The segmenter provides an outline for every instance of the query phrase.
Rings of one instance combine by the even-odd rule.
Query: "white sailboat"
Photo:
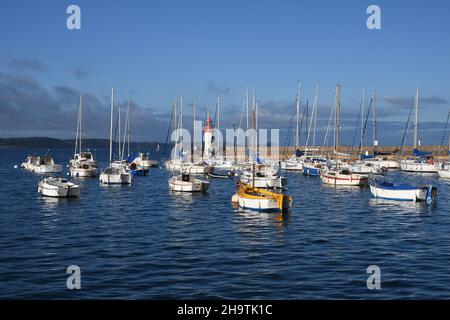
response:
[[[165,162],[165,166],[167,170],[174,172],[183,172],[194,175],[205,175],[210,173],[213,171],[213,167],[206,162],[202,160],[196,161],[187,161],[183,160],[181,146],[179,149],[177,143],[175,150],[176,155],[169,160]],[[173,105],[174,113],[174,122],[177,128],[182,128],[182,119],[180,116],[179,122],[181,123],[177,123],[176,110],[176,102],[175,100]],[[194,118],[194,125],[195,123],[195,116]],[[182,103],[182,97],[181,99],[181,105]],[[180,107],[182,110],[182,105]],[[210,120],[210,118],[207,119]]]
[[[75,141],[75,149],[73,158],[70,161],[70,165],[69,167],[71,177],[96,177],[98,168],[92,153],[89,151],[82,151],[82,95],[80,95],[80,101],[78,117],[76,138]]]
[[[414,102],[414,109],[415,113],[414,120],[414,148],[413,152],[414,158],[412,159],[404,159],[400,161],[400,166],[401,170],[405,172],[428,173],[437,173],[438,169],[434,162],[434,159],[430,157],[426,158],[424,157],[429,153],[421,152],[418,148],[418,124],[419,102],[419,87],[417,87]]]
[[[370,182],[370,190],[372,194],[375,198],[387,199],[387,200],[410,201],[425,201],[429,203],[437,197],[437,189],[430,185],[418,187],[409,185],[396,185],[392,183],[383,181],[385,182]]]
[[[239,176],[239,182],[246,184],[252,184],[253,187],[260,188],[272,188],[281,189],[286,187],[287,179],[278,175],[279,168],[278,164],[257,164],[258,158],[258,141],[256,137],[257,130],[252,130],[251,145],[252,143],[252,162],[244,165],[243,166]],[[257,113],[258,107],[256,100],[255,92],[253,96],[252,117],[252,129],[257,129],[258,119]]]
[[[280,166],[282,170],[291,171],[303,171],[303,163],[299,157],[297,157],[297,152],[299,151],[300,145],[299,119],[300,115],[300,110],[301,88],[301,83],[302,82],[298,81],[298,86],[296,100],[296,124],[295,147],[295,154],[291,157],[287,159],[280,160]]]
[[[338,150],[339,142],[340,116],[340,92],[341,88],[339,84],[336,87],[336,100],[335,105],[336,109],[335,116],[335,146],[336,166],[332,169],[323,169],[320,175],[321,179],[324,184],[332,185],[353,186],[357,186],[366,185],[368,182],[368,176],[361,174],[356,174],[347,169],[340,168],[339,154]]]
[[[124,166],[118,163],[114,163],[112,155],[113,151],[113,136],[112,138],[113,132],[114,104],[114,84],[112,87],[111,109],[110,124],[110,142],[109,163],[109,167],[107,168],[100,174],[99,181],[103,184],[109,185],[110,184],[131,184],[132,180],[132,175],[127,171]]]
[[[195,177],[191,172],[191,168],[184,166],[189,164],[181,162],[181,152],[177,152],[178,158],[176,163],[181,163],[179,174],[173,176],[168,180],[169,190],[173,191],[184,192],[206,192],[209,186],[209,182]],[[180,116],[178,129],[182,129],[183,119],[183,99],[181,96],[180,101]],[[180,138],[179,134],[180,130],[177,130],[177,139],[176,144],[180,143]]]

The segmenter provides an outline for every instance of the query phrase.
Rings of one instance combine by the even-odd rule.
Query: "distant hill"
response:
[[[0,138],[0,148],[33,148],[37,149],[46,148],[73,148],[75,143],[75,139],[58,139],[46,137],[27,137],[25,138]],[[130,148],[133,150],[138,150],[152,152],[156,150],[158,145],[160,146],[160,151],[164,151],[165,144],[157,142],[130,142]],[[105,139],[84,139],[83,143],[87,148],[94,149],[109,148],[109,140]],[[169,144],[170,147],[173,144]]]

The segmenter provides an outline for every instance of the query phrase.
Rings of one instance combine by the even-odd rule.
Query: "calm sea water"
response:
[[[37,184],[41,177],[13,166],[22,162],[28,154],[38,150],[0,150],[0,298],[130,298],[145,299],[184,298],[287,299],[331,299],[450,298],[450,184],[431,175],[425,176],[394,174],[400,179],[418,183],[431,182],[439,188],[438,202],[430,207],[420,204],[379,201],[371,199],[370,190],[324,187],[318,179],[287,173],[289,193],[295,196],[292,211],[285,215],[248,212],[233,208],[230,199],[235,189],[234,180],[213,180],[208,195],[172,194],[167,189],[167,171],[154,168],[147,177],[135,177],[131,186],[101,187],[96,179],[76,180],[82,187],[81,199],[53,199],[41,197],[37,192]],[[373,291],[366,289],[367,267],[375,264],[381,267],[381,290]],[[70,264],[81,267],[81,290],[68,290],[66,269]],[[73,150],[52,150],[56,162],[66,164]],[[107,150],[97,151],[98,160],[105,161]]]

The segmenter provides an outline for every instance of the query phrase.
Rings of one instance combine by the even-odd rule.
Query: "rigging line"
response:
[[[306,105],[304,111],[302,115],[302,117],[300,125],[299,132],[301,132],[302,128],[305,115],[306,114],[308,113],[308,105],[309,101],[307,99]],[[301,144],[300,142],[302,141],[299,141],[299,148]]]
[[[323,146],[325,147],[327,144],[329,130],[330,124],[331,126],[331,121],[334,116],[335,110],[335,105],[333,104],[330,111],[330,114],[327,127],[325,134]]]
[[[357,132],[358,134],[358,129],[360,129],[360,124],[362,109],[361,106],[358,115],[357,124],[355,128],[355,132],[354,137],[351,148],[350,152],[350,156],[352,155],[356,140]],[[361,104],[362,106],[362,103]],[[360,143],[361,145],[361,142]]]
[[[289,143],[290,143],[291,137],[291,130],[294,114],[295,116],[295,102],[293,105],[293,108],[289,124],[287,133],[285,137],[285,141],[283,150],[283,154],[286,154],[286,150]]]
[[[450,116],[450,112],[449,110],[447,117],[443,132],[443,133],[440,145],[439,151],[441,151],[443,146],[444,139],[446,135],[447,131],[448,124]]]
[[[166,152],[168,144],[168,140],[169,138],[170,132],[172,125],[173,118],[175,110],[174,106],[173,108],[172,106],[172,110],[169,124],[167,132],[166,139],[164,146],[164,150],[163,151],[160,155],[160,160],[166,156]]]
[[[362,136],[364,140],[364,138],[365,134],[369,117],[370,116],[370,112],[374,101],[373,102],[374,98],[372,96],[370,102],[367,112],[367,115],[364,124]],[[362,141],[360,141],[358,150],[358,154],[360,154],[362,146]]]
[[[407,121],[405,128],[405,130],[402,139],[401,146],[400,150],[403,155],[404,153],[404,148],[406,140],[406,136],[408,132],[410,121],[410,117],[411,119],[412,112],[415,102],[415,98],[414,98],[411,106]]]

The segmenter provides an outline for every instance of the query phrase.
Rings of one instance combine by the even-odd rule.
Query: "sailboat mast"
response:
[[[127,117],[127,143],[128,141],[127,152],[128,156],[130,156],[130,116],[129,116],[131,104],[130,106],[130,100],[128,99]]]
[[[299,129],[299,123],[300,105],[300,97],[301,83],[302,82],[298,81],[298,87],[296,101],[296,130],[295,147],[297,151],[299,149],[300,139],[299,141],[300,136]]]
[[[121,104],[119,104],[118,111],[118,137],[119,155],[119,160],[123,160],[122,157],[121,148],[120,150],[121,142]]]
[[[80,125],[79,142],[79,152],[81,155],[82,149],[82,118],[82,96],[80,93]]]
[[[110,148],[109,161],[112,162],[112,146],[113,124],[114,100],[114,85],[112,85],[111,105],[110,125]]]
[[[365,95],[366,95],[365,88],[364,86],[362,96],[360,117],[361,122],[360,126],[360,145],[363,146],[364,144],[363,138],[364,134],[364,113],[366,100]]]
[[[314,111],[314,121],[313,138],[313,148],[315,148],[316,131],[317,119],[318,106],[319,90],[319,81],[317,81],[316,88],[315,106]]]
[[[191,161],[192,162],[194,162],[194,156],[195,150],[196,144],[195,146],[196,128],[196,99],[194,96],[193,105],[193,139],[194,137],[192,144]]]
[[[376,128],[376,105],[375,103],[376,93],[375,90],[372,96],[372,133],[373,151],[374,155],[375,155],[378,141],[377,143]]]
[[[183,127],[183,98],[181,95],[180,100],[180,129],[179,131],[180,133]],[[182,151],[183,149],[181,145],[180,146],[180,160],[182,156]]]
[[[245,144],[245,149],[244,162],[248,160],[248,140],[249,120],[249,93],[247,88],[245,92],[246,96],[245,98],[246,110],[246,125]]]
[[[76,154],[77,153],[79,137],[80,127],[80,116],[81,110],[79,106],[79,108],[77,120],[77,129],[76,134],[75,145],[74,154]],[[80,94],[80,98],[81,100],[81,96]]]
[[[218,153],[221,157],[222,153],[222,150],[219,149],[221,149],[220,140],[220,104],[220,97],[218,94],[217,99],[217,136],[217,145]]]
[[[419,88],[417,85],[416,89],[415,104],[415,113],[414,132],[414,149],[416,149],[418,144],[418,116],[419,98]]]
[[[339,139],[340,119],[340,85],[339,83],[336,87],[336,102],[335,121],[335,151],[336,157],[335,155],[336,160],[338,160],[339,151],[338,149],[339,143]],[[339,162],[337,161],[337,166],[339,166]]]

